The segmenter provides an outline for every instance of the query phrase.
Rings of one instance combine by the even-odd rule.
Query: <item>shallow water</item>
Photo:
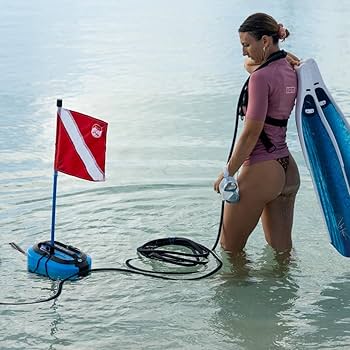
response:
[[[184,236],[210,247],[215,243],[220,213],[220,199],[212,190],[212,184],[226,159],[233,131],[233,113],[238,93],[245,77],[237,29],[246,16],[257,11],[269,12],[288,27],[292,34],[282,46],[303,58],[314,57],[318,63],[326,83],[346,115],[350,115],[350,102],[347,86],[350,74],[344,65],[350,51],[347,29],[350,7],[346,1],[316,3],[309,1],[279,2],[267,1],[263,4],[243,1],[103,1],[22,2],[4,0],[0,15],[2,88],[0,92],[0,237],[0,301],[25,301],[48,297],[56,290],[56,283],[26,272],[26,259],[7,244],[13,240],[24,248],[50,238],[52,167],[54,149],[56,98],[62,98],[65,107],[98,117],[109,122],[106,173],[106,183],[92,183],[59,174],[56,239],[76,246],[91,255],[94,267],[123,267],[125,260],[136,256],[136,248],[152,238]],[[67,283],[59,300],[34,306],[1,306],[0,311],[0,349],[347,349],[350,342],[350,276],[347,259],[340,256],[330,244],[292,121],[289,130],[289,146],[299,165],[302,182],[296,205],[294,231],[294,249],[289,263],[278,257],[265,244],[260,224],[248,242],[246,261],[231,261],[221,250],[217,251],[224,261],[224,268],[215,276],[199,281],[165,281],[118,273],[95,273],[77,282]]]

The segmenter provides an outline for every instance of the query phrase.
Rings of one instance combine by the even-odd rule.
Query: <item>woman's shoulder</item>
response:
[[[270,66],[268,66],[261,69],[257,69],[251,73],[250,78],[250,82],[259,83],[264,83],[267,81],[270,74],[269,70],[265,69],[269,67]]]
[[[257,69],[251,74],[251,78],[258,81],[263,80],[265,81],[276,78],[278,75],[288,73],[286,72],[291,73],[296,75],[296,73],[294,69],[290,63],[285,58],[280,60],[272,62],[267,66],[261,69]]]

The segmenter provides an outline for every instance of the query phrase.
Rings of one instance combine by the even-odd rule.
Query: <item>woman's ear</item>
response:
[[[272,38],[266,35],[263,35],[261,39],[262,41],[263,47],[267,48],[268,47],[271,45]]]

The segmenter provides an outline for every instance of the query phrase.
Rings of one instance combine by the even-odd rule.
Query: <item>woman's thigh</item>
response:
[[[299,172],[296,163],[290,154],[290,161],[286,175],[286,181],[281,194],[277,198],[266,204],[262,216],[262,222],[266,240],[273,248],[279,251],[285,251],[291,249],[292,245],[292,241],[291,237],[294,213],[294,208],[295,200],[300,184]]]
[[[221,243],[224,249],[236,254],[243,249],[249,236],[257,224],[266,204],[279,196],[283,189],[285,182],[285,174],[283,169],[278,162],[273,160],[260,162],[249,166],[243,166],[240,174],[238,180],[240,195],[240,200],[235,204],[225,203],[223,222],[221,233]]]

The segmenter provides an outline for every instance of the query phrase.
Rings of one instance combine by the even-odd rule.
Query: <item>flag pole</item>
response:
[[[55,238],[54,240],[55,234],[55,227],[56,207],[57,187],[57,180],[58,174],[57,170],[54,170],[53,177],[53,188],[52,207],[52,211],[51,230],[51,243],[50,241],[51,248],[51,252],[55,251],[54,250],[54,246]],[[62,101],[61,99],[57,99],[57,103],[58,113],[62,105]]]

